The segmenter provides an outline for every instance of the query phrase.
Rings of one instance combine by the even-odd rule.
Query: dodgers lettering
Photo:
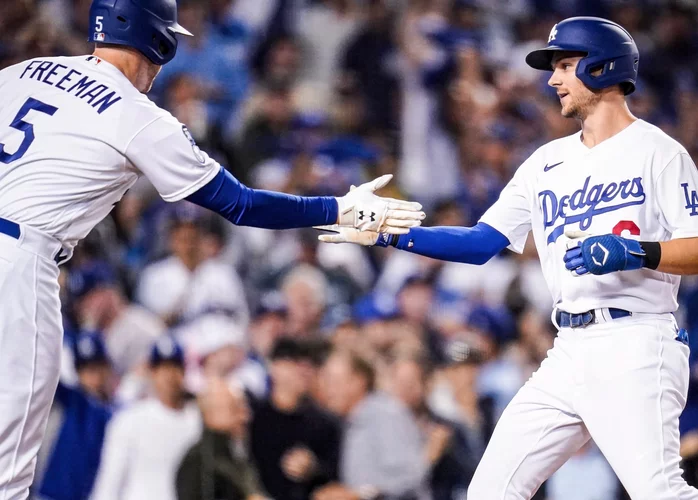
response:
[[[547,240],[548,244],[555,242],[559,236],[563,234],[566,225],[578,223],[581,231],[589,229],[594,216],[614,211],[630,206],[643,204],[646,198],[641,177],[625,180],[619,183],[597,184],[590,186],[591,176],[585,179],[583,187],[575,191],[570,195],[565,195],[559,198],[553,191],[545,190],[538,194],[543,214],[545,228],[552,227],[559,223],[549,235]]]
[[[34,60],[29,63],[21,74],[20,79],[27,77],[36,80],[59,89],[67,93],[85,101],[100,115],[123,98],[107,86],[85,76],[80,72],[64,65],[47,61]]]

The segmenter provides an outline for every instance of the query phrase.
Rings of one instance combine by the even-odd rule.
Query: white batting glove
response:
[[[371,231],[363,231],[353,228],[344,227],[337,225],[328,225],[326,226],[317,226],[316,229],[332,232],[334,234],[323,234],[318,236],[318,238],[321,242],[330,243],[352,243],[364,246],[371,246],[375,245],[380,235],[379,233]]]
[[[352,186],[351,191],[344,196],[336,198],[338,203],[339,213],[339,226],[354,228],[360,231],[371,231],[376,233],[407,234],[410,228],[420,226],[422,221],[425,217],[421,204],[376,196],[374,192],[388,184],[393,176],[388,174],[356,187]]]

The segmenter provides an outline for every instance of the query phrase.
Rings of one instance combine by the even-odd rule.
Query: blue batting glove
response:
[[[611,234],[598,236],[587,236],[583,233],[572,231],[564,233],[577,245],[567,249],[563,259],[567,270],[576,275],[583,275],[589,273],[596,275],[605,275],[613,272],[639,269],[644,266],[646,253],[641,247],[640,242]]]

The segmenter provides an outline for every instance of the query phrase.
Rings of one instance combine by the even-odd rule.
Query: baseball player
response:
[[[601,18],[577,17],[562,21],[551,30],[547,47],[530,53],[525,60],[535,69],[552,71],[548,84],[556,89],[564,116],[581,121],[581,132],[544,144],[523,163],[496,202],[473,228],[415,228],[403,237],[339,229],[337,234],[320,236],[323,241],[386,245],[435,258],[481,265],[506,247],[520,253],[531,229],[546,279],[554,300],[553,320],[560,331],[546,360],[505,409],[469,488],[468,500],[530,500],[543,482],[591,437],[595,441],[634,500],[698,499],[698,491],[685,484],[680,467],[678,420],[686,401],[689,374],[686,332],[678,329],[673,315],[681,274],[698,274],[698,171],[685,149],[659,129],[631,115],[624,97],[635,90],[639,59],[637,47],[629,33],[619,25]]]
[[[1,70],[0,76],[0,298],[0,500],[25,498],[34,473],[36,456],[58,379],[62,331],[59,302],[57,265],[70,257],[73,247],[106,215],[141,174],[147,177],[167,202],[185,199],[215,211],[236,224],[278,229],[333,223],[399,234],[420,223],[424,215],[419,204],[380,198],[372,193],[390,180],[388,175],[354,189],[344,197],[300,197],[251,189],[241,184],[197,146],[187,128],[144,96],[162,67],[176,55],[177,37],[192,35],[177,23],[176,0],[94,0],[90,12],[90,40],[97,43],[93,56],[38,58]]]

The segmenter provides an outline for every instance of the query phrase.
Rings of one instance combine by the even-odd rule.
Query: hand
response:
[[[565,266],[575,276],[580,276],[589,273],[596,275],[602,275],[619,271],[640,269],[644,266],[646,254],[639,242],[611,234],[598,236],[591,236],[586,233],[578,231],[566,231],[565,236],[569,238],[568,247],[564,257]]]
[[[436,464],[440,460],[450,443],[453,436],[453,430],[447,426],[438,424],[431,429],[430,429],[426,445],[426,454],[428,463],[432,465]]]
[[[312,500],[360,500],[360,495],[340,484],[332,483],[317,490],[313,493]]]
[[[368,183],[363,184],[358,187],[352,186],[349,193],[342,197],[337,198],[339,212],[338,225],[357,229],[363,231],[383,232],[393,234],[407,234],[410,228],[419,226],[425,217],[421,204],[376,196],[374,192],[383,187],[392,179],[392,175],[384,175]]]
[[[344,227],[337,225],[331,225],[329,226],[315,226],[318,229],[331,232],[335,234],[324,234],[317,236],[320,241],[328,243],[352,243],[365,246],[372,246],[376,244],[381,234],[371,231],[361,231],[357,229]],[[384,236],[391,237],[387,233],[383,233]]]
[[[285,475],[290,479],[296,482],[304,481],[310,478],[313,474],[316,468],[317,460],[312,451],[304,447],[297,447],[290,450],[284,454],[281,460],[281,467]]]

